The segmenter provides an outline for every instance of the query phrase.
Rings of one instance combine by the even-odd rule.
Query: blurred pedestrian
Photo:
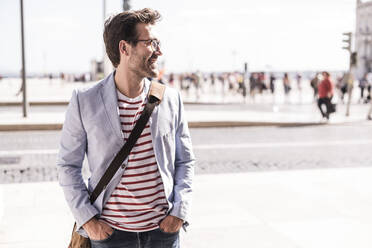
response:
[[[271,93],[274,95],[275,89],[275,81],[276,79],[273,73],[271,73],[270,76],[270,80],[269,85]]]
[[[201,72],[199,71],[197,71],[194,75],[194,82],[196,93],[196,100],[199,101],[202,91],[203,81],[203,76]]]
[[[367,88],[368,94],[366,101],[368,103],[369,101],[370,106],[367,114],[367,118],[368,120],[372,120],[372,72],[369,72],[367,75],[367,80],[368,84]]]
[[[347,84],[345,74],[344,72],[342,76],[338,76],[336,80],[337,80],[336,85],[336,89],[338,94],[339,102],[344,103],[344,97],[347,90]]]
[[[235,93],[236,78],[234,74],[235,73],[228,73],[227,75],[228,89],[230,93]]]
[[[367,103],[371,101],[372,101],[372,72],[369,72],[367,75],[367,96],[365,102],[366,103]]]
[[[364,74],[362,78],[359,81],[360,95],[360,99],[357,101],[363,103],[364,101],[364,91],[368,84],[367,78],[367,74],[368,73]]]
[[[214,73],[211,73],[210,76],[210,81],[213,88],[215,84],[215,77]]]
[[[325,118],[329,121],[329,115],[334,112],[335,112],[335,107],[336,106],[332,105],[331,100],[333,96],[333,87],[332,83],[330,79],[330,75],[328,72],[324,71],[325,72],[322,72],[323,79],[320,83],[318,87],[318,92],[319,96],[318,101],[318,106],[323,118]],[[327,106],[326,107],[326,111],[324,113],[323,109],[323,105]]]
[[[182,91],[186,88],[184,84],[184,81],[185,77],[183,73],[180,73],[178,77],[180,90]]]
[[[368,120],[372,120],[372,101],[370,101],[370,106],[369,110],[367,114],[367,118]]]
[[[285,102],[289,102],[289,96],[291,89],[290,80],[288,74],[289,73],[284,73],[283,80],[283,84],[285,96]]]
[[[319,78],[319,74],[318,71],[312,79],[311,78],[310,85],[313,90],[313,95],[314,103],[317,99],[318,91]]]
[[[259,90],[260,95],[261,94],[266,90],[267,90],[267,86],[265,82],[266,81],[266,77],[264,72],[260,72],[259,74],[258,72],[258,81],[257,85]]]
[[[354,86],[354,78],[353,73],[349,72],[346,72],[344,78],[347,88],[347,93],[348,97],[346,105],[346,116],[349,116],[350,114],[350,108],[352,99],[352,95]]]
[[[53,80],[53,75],[51,72],[48,76],[49,80],[49,83],[52,84]]]
[[[250,76],[249,81],[250,95],[253,101],[255,99],[255,95],[256,87],[258,82],[258,78],[257,73],[253,72],[252,72]]]
[[[298,88],[299,101],[301,104],[302,100],[302,75],[299,73],[297,73],[296,76],[297,90]]]
[[[243,102],[247,101],[246,100],[246,86],[244,80],[244,74],[240,73],[237,73],[237,80],[239,85],[238,89],[241,93],[243,98]]]
[[[172,73],[170,73],[168,82],[171,87],[174,87],[174,74]]]
[[[299,73],[297,73],[296,76],[297,87],[300,92],[302,89],[302,75]]]
[[[78,239],[86,241],[82,247],[100,248],[105,247],[179,247],[179,228],[187,226],[194,170],[194,158],[188,126],[184,118],[184,109],[179,93],[175,90],[155,82],[151,82],[146,78],[156,78],[159,73],[156,60],[162,55],[159,42],[152,29],[161,16],[158,12],[150,9],[137,10],[126,11],[109,18],[105,23],[104,38],[107,54],[115,69],[111,74],[97,84],[86,90],[75,90],[67,110],[62,132],[58,163],[59,181],[65,195],[66,200],[76,221],[76,232],[90,239]],[[82,176],[82,166],[85,155],[87,156],[91,176],[86,184]],[[148,121],[150,114],[153,121]],[[143,125],[137,127],[138,122]]]
[[[221,89],[222,97],[225,98],[225,91],[226,85],[225,87],[226,83],[226,77],[225,73],[221,73],[218,77],[219,80],[221,84]]]
[[[216,77],[214,73],[211,73],[210,76],[210,81],[212,89],[212,92],[215,93],[216,93]]]

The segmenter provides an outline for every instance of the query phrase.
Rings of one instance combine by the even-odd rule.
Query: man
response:
[[[361,79],[359,80],[360,96],[360,100],[359,98],[358,102],[363,103],[365,99],[364,98],[364,91],[366,87],[367,89],[368,84],[367,75],[369,74],[365,73]]]
[[[270,90],[272,94],[273,96],[275,92],[275,82],[276,78],[274,74],[272,73],[270,73],[270,84],[269,82],[270,88]]]
[[[330,75],[328,72],[324,71],[325,72],[322,72],[323,79],[318,86],[318,92],[319,96],[318,101],[318,106],[323,118],[325,118],[329,121],[329,114],[333,112],[332,109],[332,105],[331,100],[333,96],[333,86],[331,81],[330,80]],[[326,112],[323,111],[322,106],[324,103],[326,106]]]
[[[315,101],[316,101],[318,93],[318,89],[319,77],[319,73],[316,73],[313,78],[312,78],[310,82],[310,86],[312,87],[313,91],[314,102]]]
[[[369,100],[370,105],[367,115],[367,120],[372,120],[372,89],[371,91],[372,87],[372,74],[371,72],[367,74],[368,88],[367,86],[368,93],[367,102],[366,100],[367,104]]]
[[[184,115],[183,106],[178,92],[170,88],[166,88],[162,101],[155,109],[147,125],[130,154],[108,185],[92,205],[89,200],[89,194],[95,187],[112,160],[128,138],[145,105],[150,84],[147,78],[158,77],[157,58],[162,55],[159,41],[153,31],[154,26],[160,18],[159,12],[149,9],[144,9],[137,11],[126,11],[111,18],[105,22],[104,38],[107,54],[115,69],[113,73],[90,89],[74,92],[67,111],[62,133],[58,163],[60,184],[76,221],[79,234],[90,237],[92,247],[179,247],[179,229],[187,224],[192,187],[194,158],[189,131]],[[91,175],[86,188],[81,173],[82,163],[86,154]]]

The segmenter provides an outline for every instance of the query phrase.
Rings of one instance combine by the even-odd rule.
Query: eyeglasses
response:
[[[159,40],[155,39],[148,39],[146,40],[136,40],[136,42],[137,42],[141,41],[146,43],[146,45],[151,45],[151,48],[154,50],[152,51],[156,51],[160,50],[161,46],[161,42]]]

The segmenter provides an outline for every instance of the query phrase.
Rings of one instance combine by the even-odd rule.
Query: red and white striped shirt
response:
[[[166,215],[168,208],[168,204],[165,196],[163,184],[158,168],[152,143],[151,132],[150,126],[147,124],[136,144],[129,155],[127,167],[125,169],[120,182],[117,186],[104,207],[101,218],[112,227],[116,229],[133,232],[142,232],[157,229],[159,223]],[[135,98],[129,98],[117,91],[119,111],[122,130],[124,136],[124,140],[127,141],[129,135],[140,116],[146,104],[146,96],[145,92]]]

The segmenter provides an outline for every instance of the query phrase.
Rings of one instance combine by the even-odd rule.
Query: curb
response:
[[[69,104],[69,101],[30,101],[29,104],[29,106],[64,106]],[[184,101],[183,104],[188,105],[228,105],[241,104],[238,102],[227,102],[223,103],[219,102],[200,102]],[[22,102],[0,102],[0,107],[15,106],[22,106]]]
[[[231,105],[242,104],[246,104],[242,102],[230,102],[232,101],[228,102],[203,102],[187,101],[183,101],[183,104],[186,105]]]
[[[272,126],[283,127],[294,127],[309,126],[320,125],[324,125],[327,123],[313,122],[258,122],[250,121],[252,122],[246,121],[206,121],[202,122],[188,122],[189,128],[215,128],[236,127],[261,127],[259,126],[266,127]]]
[[[63,124],[58,123],[50,124],[36,123],[34,124],[0,124],[0,132],[5,131],[35,131],[40,130],[38,131],[45,130],[61,130],[63,125]]]
[[[67,101],[56,101],[50,102],[44,101],[46,102],[40,101],[32,101],[28,103],[30,104],[28,105],[33,106],[55,106],[64,105],[68,105],[69,102]],[[13,106],[22,106],[22,102],[0,102],[0,107]]]
[[[304,123],[306,122],[258,122],[236,121],[202,121],[198,122],[188,122],[189,128],[214,128],[237,127],[260,127],[258,126],[266,127],[270,126],[285,127],[298,127],[305,126],[322,125],[326,125],[326,123],[312,122]],[[31,124],[0,124],[0,132],[7,131],[30,131],[61,130],[63,125],[62,123],[53,123],[49,124],[39,123],[33,123]]]

